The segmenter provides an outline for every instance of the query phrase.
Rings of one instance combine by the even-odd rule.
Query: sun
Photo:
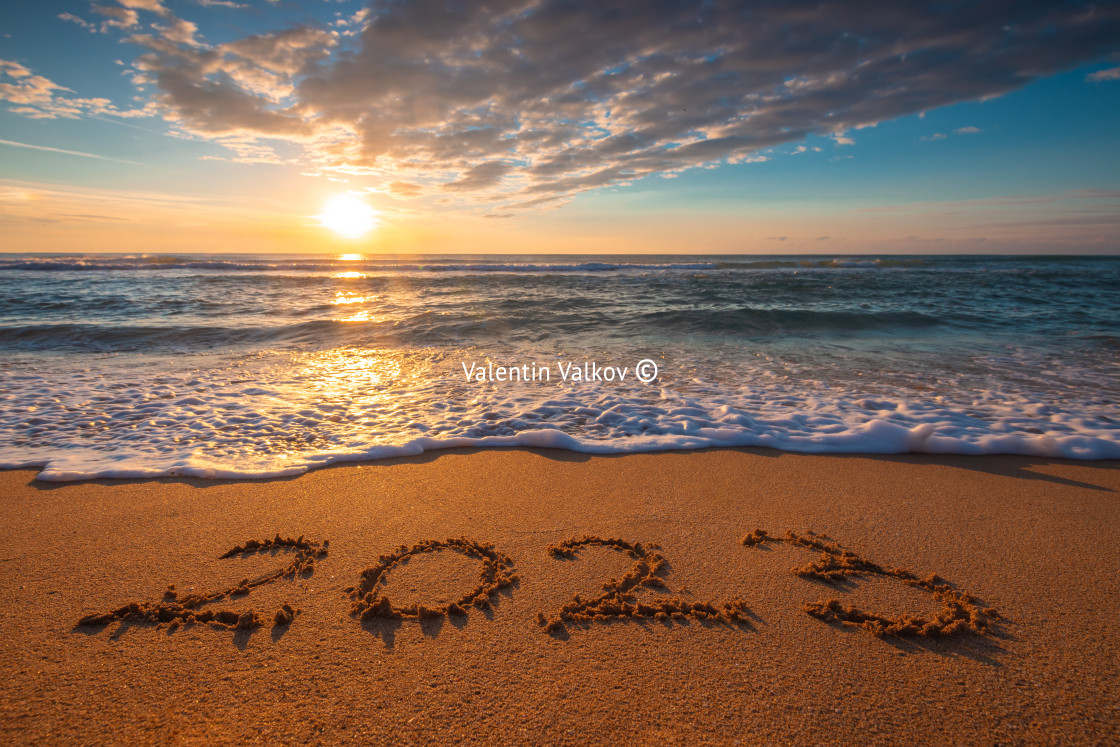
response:
[[[378,224],[378,214],[359,197],[351,193],[344,193],[331,198],[326,202],[321,213],[317,217],[323,226],[346,238],[359,238],[365,235]]]

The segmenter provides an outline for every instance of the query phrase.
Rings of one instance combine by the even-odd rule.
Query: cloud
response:
[[[958,135],[975,134],[982,132],[980,128],[973,126],[965,126],[953,130],[953,133]],[[945,133],[938,132],[930,135],[921,136],[919,139],[927,142],[943,140],[949,136]]]
[[[59,213],[55,216],[61,220],[67,220],[78,222],[129,222],[128,218],[116,216],[108,216],[91,214]]]
[[[851,209],[855,213],[876,213],[934,211],[944,212],[951,209],[956,213],[961,209],[968,210],[1000,208],[1024,209],[1030,212],[1041,210],[1040,206],[1055,205],[1061,203],[1077,203],[1091,206],[1092,210],[1104,209],[1115,210],[1115,200],[1120,199],[1120,190],[1110,189],[1079,189],[1050,194],[1030,195],[1008,195],[964,200],[944,201],[922,201],[891,205],[885,205]]]
[[[395,196],[407,198],[417,196],[423,192],[423,188],[418,185],[400,181],[393,181],[384,186],[384,191]]]
[[[133,66],[138,73],[133,81],[141,86],[156,85],[155,99],[167,118],[191,134],[220,138],[231,136],[271,138],[307,142],[318,132],[328,131],[306,107],[288,101],[294,92],[293,79],[308,66],[325,59],[337,41],[331,32],[309,27],[297,27],[270,34],[254,35],[216,46],[209,45],[197,38],[195,24],[168,14],[168,25],[154,25],[155,34],[135,34],[124,40],[150,50],[136,59]]]
[[[194,235],[197,246],[197,231],[214,230],[210,237],[227,236],[229,226],[259,225],[297,230],[307,220],[302,216],[255,208],[248,200],[211,194],[170,194],[154,192],[149,189],[117,190],[101,184],[90,187],[70,186],[13,180],[0,178],[0,223],[11,225],[53,223],[94,228],[95,223],[136,225],[142,232],[137,239],[115,232],[100,245],[95,234],[75,233],[76,240],[122,251],[122,243],[130,251],[150,244],[153,234],[145,227],[154,225],[162,228],[165,240],[173,242],[184,233]],[[36,238],[22,239],[14,233],[4,233],[8,243],[34,247]]]
[[[43,76],[35,74],[28,68],[14,61],[0,60],[0,100],[17,106],[9,106],[9,111],[34,119],[77,119],[84,115],[105,115],[128,118],[153,116],[157,113],[152,104],[140,109],[119,110],[110,100],[103,98],[83,98],[66,96],[65,93],[74,93],[71,89],[56,83]]]
[[[359,10],[349,16],[342,16],[341,12],[335,15],[339,16],[334,25],[346,30],[342,32],[346,35],[354,35],[365,29],[366,25],[366,21],[369,16],[371,9],[367,7]]]
[[[47,146],[43,146],[2,139],[0,139],[0,145],[29,149],[82,157],[104,160],[114,161],[136,165],[142,165],[135,162],[112,158],[96,154],[86,152],[63,149]]]
[[[71,13],[60,13],[57,17],[62,20],[72,23],[74,23],[84,28],[94,29],[94,25]]]
[[[154,32],[129,38],[147,49],[135,63],[138,84],[154,86],[152,100],[176,127],[197,137],[288,141],[298,146],[298,160],[319,172],[358,176],[378,186],[398,180],[459,200],[501,203],[508,207],[556,206],[580,191],[632,183],[642,177],[747,160],[773,146],[799,143],[815,133],[845,144],[849,130],[963,101],[996,97],[1043,77],[1114,54],[1120,34],[1120,5],[991,0],[950,6],[853,0],[731,1],[656,0],[636,6],[580,0],[491,0],[485,3],[448,3],[443,0],[379,1],[335,31],[307,26],[213,45],[155,0],[118,0],[121,7],[158,13],[166,19]],[[353,25],[363,28],[358,37],[343,36]]]
[[[0,100],[18,104],[37,106],[51,103],[54,97],[54,91],[71,91],[42,76],[33,74],[28,68],[14,61],[0,60],[0,81],[7,77],[11,82],[0,82]]]
[[[117,0],[118,5],[103,5],[95,2],[90,5],[91,11],[108,19],[98,23],[88,21],[72,13],[61,13],[57,17],[62,20],[79,25],[94,32],[106,33],[113,29],[130,29],[138,26],[140,22],[138,10],[146,10],[155,12],[162,16],[169,16],[169,11],[156,0]],[[226,0],[199,0],[204,4],[211,2],[225,4]]]
[[[747,163],[758,163],[765,162],[770,160],[770,156],[754,153],[740,153],[728,157],[727,162],[732,164]]]
[[[1098,71],[1087,76],[1087,80],[1097,82],[1111,80],[1120,80],[1120,66],[1108,69]]]
[[[139,15],[136,10],[128,8],[116,6],[105,6],[94,4],[92,7],[92,11],[109,19],[101,23],[101,30],[104,32],[111,28],[116,28],[127,29],[139,25]]]
[[[305,26],[301,26],[266,35],[256,35],[222,45],[219,49],[227,54],[235,56],[271,72],[294,75],[308,64],[326,59],[330,48],[337,44],[334,36],[329,31]]]
[[[185,45],[189,47],[197,47],[201,44],[194,38],[198,28],[196,24],[179,18],[172,17],[170,23],[166,26],[161,26],[153,23],[153,28],[160,32],[161,38],[165,41],[177,45]]]
[[[126,8],[139,10],[143,10],[156,13],[160,15],[169,15],[169,11],[162,4],[161,0],[117,0],[118,4]]]
[[[514,166],[490,189],[498,195],[564,195],[660,173],[706,165],[819,133],[830,134],[948,104],[1006,93],[1036,78],[1114,51],[1120,16],[1115,8],[1060,7],[1049,3],[977,3],[945,13],[915,4],[883,6],[859,2],[815,3],[657,2],[631,13],[610,3],[504,1],[455,7],[434,0],[375,6],[357,55],[315,70],[298,85],[299,99],[326,120],[354,129],[358,141],[343,159],[454,184],[463,170],[500,159]]]
[[[501,183],[502,177],[512,169],[511,165],[507,163],[494,161],[480,164],[469,169],[456,180],[443,184],[443,189],[447,191],[456,191],[465,192],[481,190],[497,186]]]
[[[228,159],[210,156],[202,156],[206,160],[227,160],[243,164],[266,164],[279,165],[284,163],[272,147],[261,143],[250,137],[233,137],[220,138],[217,142],[234,153],[235,157]]]

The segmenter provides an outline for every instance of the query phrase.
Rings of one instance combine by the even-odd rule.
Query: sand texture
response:
[[[530,450],[457,451],[321,470],[294,479],[254,482],[177,480],[35,483],[33,471],[0,472],[0,732],[7,743],[427,742],[615,744],[1120,743],[1120,464],[1011,457],[886,457],[794,455],[757,449],[603,457]]]

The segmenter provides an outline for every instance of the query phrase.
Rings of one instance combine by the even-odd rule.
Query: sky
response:
[[[113,0],[58,2],[0,4],[0,252],[722,253],[1120,253],[1120,5],[1114,2],[729,2],[493,0],[487,2],[314,0]]]

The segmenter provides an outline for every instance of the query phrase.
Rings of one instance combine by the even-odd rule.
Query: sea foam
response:
[[[333,463],[404,456],[453,447],[533,447],[608,454],[716,447],[751,446],[810,453],[867,453],[1016,454],[1077,459],[1120,459],[1120,426],[1103,405],[1084,400],[1042,406],[1010,391],[968,392],[929,400],[881,386],[876,397],[823,382],[790,381],[748,386],[682,377],[670,368],[655,385],[572,382],[471,383],[452,367],[447,355],[429,350],[404,353],[334,350],[318,354],[272,354],[204,370],[174,370],[171,362],[163,362],[158,380],[121,370],[69,371],[69,389],[42,396],[58,370],[8,380],[1,399],[0,432],[11,436],[0,450],[0,467],[41,467],[40,480],[64,481],[98,477],[141,478],[169,475],[214,478],[283,477]]]
[[[601,454],[739,445],[815,453],[1022,454],[1041,458],[1116,459],[1120,451],[1120,261],[1105,258],[819,257],[427,257],[361,258],[269,256],[74,256],[0,258],[0,467],[39,467],[44,480],[175,475],[221,478],[288,476],[331,463],[410,455],[457,446],[554,448]],[[661,369],[656,382],[470,381],[462,374],[464,361],[553,366],[560,360],[629,367],[648,357]]]

